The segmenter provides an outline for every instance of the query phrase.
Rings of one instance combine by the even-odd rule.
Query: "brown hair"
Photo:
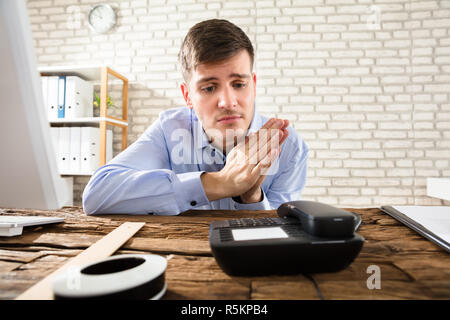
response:
[[[199,23],[190,28],[183,42],[178,56],[183,77],[186,82],[190,81],[191,71],[200,64],[205,63],[212,63],[224,60],[233,56],[243,49],[247,50],[251,61],[251,68],[253,68],[254,50],[251,42],[245,33],[237,26],[227,20],[217,19],[211,19]]]

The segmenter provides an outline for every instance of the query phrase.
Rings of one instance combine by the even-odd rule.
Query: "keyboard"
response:
[[[292,224],[297,224],[301,223],[298,220],[285,218],[287,219],[277,218],[241,218],[243,219],[238,219],[228,220],[228,223],[230,227],[249,227],[272,226],[276,226]]]

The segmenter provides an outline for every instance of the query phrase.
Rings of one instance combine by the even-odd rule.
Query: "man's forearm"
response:
[[[228,197],[226,192],[223,187],[223,182],[221,177],[220,172],[205,172],[200,177],[203,187],[205,193],[209,201],[213,201]]]
[[[201,175],[201,181],[206,195],[209,201],[213,201],[225,198],[234,196],[234,194],[227,192],[223,178],[219,172],[206,172]],[[262,201],[262,192],[259,184],[253,188],[244,194],[235,196],[235,198],[239,198],[239,202],[244,203],[254,203]]]
[[[191,172],[176,174],[172,171],[167,169],[139,170],[116,165],[106,165],[92,176],[83,193],[83,207],[86,214],[118,213],[137,214],[145,214],[151,212],[158,214],[173,215],[208,203],[206,196],[203,192],[200,177],[201,172]]]
[[[243,203],[247,204],[252,203],[256,203],[262,201],[262,193],[261,188],[258,184],[256,187],[257,188],[253,188],[247,192],[243,194],[239,197],[242,202]]]

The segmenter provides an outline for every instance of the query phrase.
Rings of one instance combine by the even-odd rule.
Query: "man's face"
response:
[[[226,143],[230,145],[234,140],[230,133],[239,140],[246,134],[252,120],[254,112],[254,104],[256,92],[256,75],[252,73],[250,56],[246,50],[242,50],[230,58],[220,62],[211,64],[199,64],[196,69],[192,71],[189,84],[182,84],[181,88],[188,107],[193,108],[202,124],[203,128],[208,136],[216,146],[225,150]],[[228,138],[224,141],[227,134]]]

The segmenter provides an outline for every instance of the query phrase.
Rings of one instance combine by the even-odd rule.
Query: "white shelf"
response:
[[[44,76],[63,75],[73,75],[78,76],[83,79],[89,81],[101,81],[101,68],[105,66],[99,65],[72,66],[68,65],[69,66],[50,66],[38,67],[38,71]]]
[[[101,78],[101,71],[103,67],[107,67],[104,65],[70,65],[66,66],[42,66],[38,67],[38,72],[43,76],[56,76],[60,75],[71,76],[77,76],[87,81],[91,81],[95,84],[100,84]],[[109,80],[113,83],[122,83],[122,81],[111,74],[108,74]]]
[[[434,197],[450,201],[450,178],[428,178],[427,181],[427,195],[431,197]]]
[[[91,173],[73,173],[67,172],[63,173],[59,173],[62,177],[69,176],[93,176],[91,175],[95,172],[94,171]]]
[[[69,124],[73,123],[75,124],[80,123],[87,124],[85,123],[97,124],[101,122],[99,121],[106,121],[126,126],[128,126],[127,122],[109,118],[103,117],[82,117],[84,118],[64,119],[57,119],[49,120],[50,124]]]

